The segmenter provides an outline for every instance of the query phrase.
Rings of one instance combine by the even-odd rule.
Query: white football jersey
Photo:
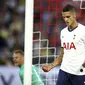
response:
[[[61,32],[61,37],[60,35],[61,41],[61,47],[65,48],[64,49],[64,54],[62,62],[60,69],[62,69],[62,70],[71,74],[78,75],[85,75],[85,70],[85,68],[83,68],[84,71],[82,72],[80,72],[81,67],[82,68],[82,64],[84,63],[85,59],[85,26],[79,23],[78,22],[78,26],[72,30],[71,31],[67,28],[69,27],[64,28]]]

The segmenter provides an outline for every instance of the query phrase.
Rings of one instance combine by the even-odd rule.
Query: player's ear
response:
[[[73,12],[73,15],[75,19],[76,17],[76,12]]]

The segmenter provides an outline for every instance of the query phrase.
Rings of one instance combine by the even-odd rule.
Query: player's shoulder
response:
[[[85,29],[85,26],[82,24],[78,23],[78,26],[81,28]]]
[[[65,33],[67,30],[68,26],[64,27],[61,31],[61,33]]]
[[[79,31],[85,32],[85,26],[82,24],[78,23],[78,27],[81,29]]]

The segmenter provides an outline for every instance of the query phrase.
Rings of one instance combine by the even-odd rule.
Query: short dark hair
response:
[[[24,52],[21,50],[15,50],[14,52],[15,54],[19,53],[24,56]]]
[[[63,8],[62,12],[66,12],[70,11],[75,12],[75,7],[69,4],[68,4]]]

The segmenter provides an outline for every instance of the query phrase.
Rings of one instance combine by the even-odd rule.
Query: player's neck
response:
[[[24,64],[24,63],[18,66],[21,68]]]
[[[78,26],[78,22],[76,20],[70,27],[69,25],[69,30],[73,30],[74,29]]]

